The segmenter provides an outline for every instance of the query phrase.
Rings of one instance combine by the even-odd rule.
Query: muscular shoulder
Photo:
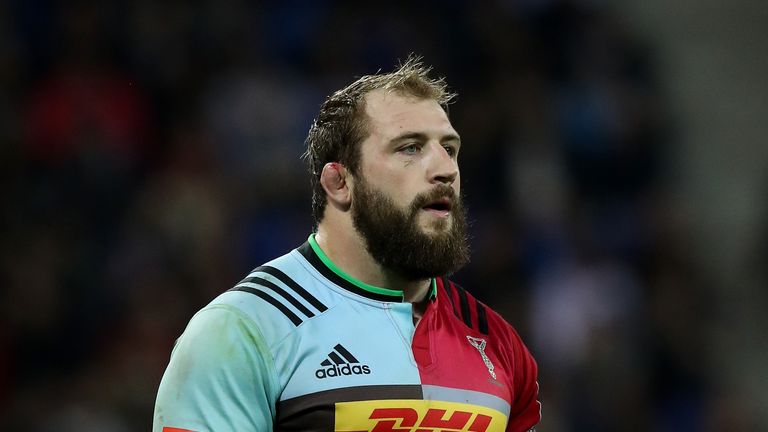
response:
[[[488,335],[494,338],[506,338],[510,337],[519,340],[519,336],[512,325],[497,312],[487,305],[479,300],[470,292],[457,283],[446,278],[440,278],[438,285],[441,287],[450,307],[452,308],[455,316],[463,321],[465,325],[482,334]]]
[[[224,306],[239,311],[242,316],[258,328],[268,345],[274,345],[293,333],[307,321],[325,312],[333,301],[322,288],[318,279],[299,254],[293,252],[280,257],[254,269],[244,278],[233,287],[215,298],[204,310]]]
[[[496,311],[476,298],[467,290],[460,285],[443,277],[439,285],[443,287],[445,296],[457,319],[462,320],[466,326],[471,328],[478,336],[489,340],[493,346],[499,347],[499,354],[509,365],[516,365],[515,369],[516,373],[535,373],[536,366],[533,357],[515,328]],[[526,368],[519,367],[526,364]]]
[[[476,332],[480,338],[488,340],[490,347],[503,362],[506,367],[511,371],[511,386],[514,397],[511,405],[510,416],[510,425],[507,430],[516,431],[528,430],[537,424],[541,418],[540,404],[538,400],[538,386],[537,382],[538,368],[533,357],[516,330],[498,313],[480,301],[460,286],[443,278],[441,285],[455,316]]]

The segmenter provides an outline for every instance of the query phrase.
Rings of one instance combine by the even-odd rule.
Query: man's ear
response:
[[[344,211],[348,210],[351,204],[351,196],[348,181],[349,174],[345,167],[339,163],[335,162],[330,162],[325,164],[322,170],[320,178],[320,182],[326,194],[328,202],[335,207]]]

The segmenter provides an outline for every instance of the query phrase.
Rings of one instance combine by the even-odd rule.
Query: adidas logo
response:
[[[336,344],[333,351],[328,354],[328,358],[321,363],[321,368],[316,370],[315,375],[318,379],[322,379],[330,377],[356,375],[366,375],[371,373],[370,366],[361,363],[346,349],[340,344]]]

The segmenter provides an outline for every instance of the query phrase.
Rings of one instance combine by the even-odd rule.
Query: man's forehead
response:
[[[383,89],[379,89],[369,92],[365,97],[365,109],[367,117],[373,126],[391,126],[396,125],[406,127],[410,125],[416,127],[428,120],[432,126],[439,124],[442,128],[453,129],[444,110],[434,99],[422,98],[399,91]]]

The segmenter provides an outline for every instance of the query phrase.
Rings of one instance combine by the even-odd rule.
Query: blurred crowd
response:
[[[363,74],[389,69],[412,51],[422,55],[459,95],[449,114],[464,143],[460,163],[471,224],[473,261],[454,277],[517,327],[539,362],[544,421],[539,431],[749,431],[751,423],[719,389],[707,342],[712,331],[706,318],[715,307],[709,286],[689,251],[691,231],[669,194],[675,134],[654,64],[654,50],[602,2],[569,0],[377,2],[375,7],[354,1],[151,1],[68,2],[11,0],[0,5],[0,239],[0,431],[131,431],[149,429],[155,392],[175,340],[193,313],[256,266],[305,242],[311,228],[309,178],[301,158],[304,138],[321,101],[331,92]]]

